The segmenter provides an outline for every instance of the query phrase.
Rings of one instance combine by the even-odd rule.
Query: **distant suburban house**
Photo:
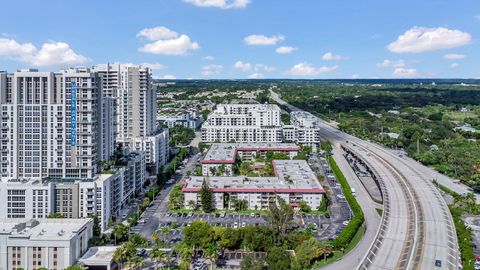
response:
[[[391,133],[386,133],[387,136],[392,139],[398,139],[400,135],[397,133],[389,132]]]
[[[469,125],[468,124],[464,124],[464,125],[453,128],[454,131],[458,131],[471,132],[476,132],[477,130],[476,128],[472,127]]]

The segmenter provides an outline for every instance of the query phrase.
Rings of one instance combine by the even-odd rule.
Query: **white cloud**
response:
[[[274,69],[276,68],[272,67],[262,64],[256,64],[255,67],[255,71],[259,71],[272,72],[276,70]]]
[[[303,62],[293,66],[287,73],[288,75],[299,76],[314,76],[330,72],[335,70],[339,67],[337,66],[328,66],[316,67],[311,64],[311,63],[305,62]]]
[[[223,66],[221,65],[217,65],[213,64],[211,65],[207,65],[202,67],[202,75],[207,76],[218,75],[222,72],[223,68]]]
[[[5,38],[0,38],[0,55],[7,56],[18,56],[35,53],[37,49],[36,48],[33,44],[29,43],[20,44],[14,40]]]
[[[389,50],[396,53],[417,53],[458,47],[467,44],[471,41],[471,34],[458,30],[441,27],[436,28],[414,27],[405,32],[404,34],[399,36],[397,40],[388,45]]]
[[[352,74],[351,78],[353,79],[357,79],[361,76],[358,74]]]
[[[265,77],[264,74],[260,73],[255,73],[251,74],[247,77],[250,79],[260,79]]]
[[[459,64],[457,63],[454,63],[450,64],[451,69],[452,68],[455,68],[459,66]]]
[[[234,68],[239,70],[243,72],[248,72],[252,70],[252,65],[249,63],[245,63],[241,61],[237,61],[237,63],[236,61],[233,67],[234,67]]]
[[[88,58],[73,51],[67,43],[50,41],[48,43],[44,43],[40,49],[37,49],[33,44],[29,43],[20,44],[16,41],[12,39],[0,38],[0,56],[6,56],[29,64],[35,66],[50,66],[63,67],[82,64],[91,60]]]
[[[400,68],[396,68],[393,73],[394,76],[404,78],[413,78],[418,76],[417,70],[416,69]]]
[[[203,57],[204,60],[212,61],[215,60],[215,57],[210,55],[208,56]]]
[[[192,42],[187,35],[182,35],[179,37],[174,39],[164,40],[159,40],[152,43],[145,44],[143,47],[139,48],[139,51],[147,53],[162,55],[185,55],[188,51],[192,50],[196,50],[200,48],[197,42]]]
[[[247,45],[276,45],[277,43],[282,41],[286,39],[287,38],[283,35],[276,35],[269,37],[268,37],[264,35],[250,35],[246,37],[245,36],[244,40]]]
[[[473,17],[477,20],[480,21],[480,15],[478,15],[476,16]]]
[[[162,26],[157,26],[159,27],[150,28],[146,28],[137,33],[137,37],[143,37],[149,40],[155,41],[158,40],[164,40],[177,38],[179,36],[178,33],[167,28]]]
[[[377,66],[380,67],[386,68],[389,67],[395,67],[393,68],[404,67],[405,65],[405,61],[401,59],[396,61],[388,60],[390,59],[386,59],[381,63],[377,63]]]
[[[161,70],[167,68],[166,66],[156,62],[157,63],[141,63],[140,65],[144,67],[147,67],[152,70]]]
[[[250,2],[250,0],[185,0],[183,1],[194,5],[200,7],[212,7],[224,9],[239,8],[245,8]]]
[[[463,54],[457,54],[451,53],[453,54],[446,54],[442,57],[446,58],[444,59],[453,60],[463,59],[467,56]]]
[[[168,80],[175,80],[176,78],[176,76],[174,75],[168,74],[164,74],[166,75],[156,76],[151,76],[154,78],[152,79]]]
[[[275,51],[277,52],[275,53],[282,54],[288,54],[292,53],[297,50],[297,48],[288,46],[280,46],[282,47],[278,47]]]
[[[159,27],[151,28],[147,28],[140,31],[137,35],[137,37],[144,37],[154,42],[146,44],[139,49],[139,51],[147,53],[162,55],[185,55],[188,51],[192,50],[196,50],[200,48],[199,44],[190,40],[188,36],[184,34],[180,35],[177,33],[165,27],[161,26]]]
[[[336,55],[330,52],[326,52],[328,53],[325,53],[322,57],[323,60],[328,61],[335,61],[348,59],[345,57],[340,55]]]
[[[275,68],[267,65],[261,64],[257,64],[253,65],[253,64],[247,62],[237,61],[233,66],[234,68],[243,72],[249,72],[253,70],[255,73],[266,72],[272,72],[276,70]]]

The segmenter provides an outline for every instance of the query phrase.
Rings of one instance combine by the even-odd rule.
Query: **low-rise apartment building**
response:
[[[92,238],[93,230],[93,219],[26,219],[8,218],[10,219],[0,219],[0,270],[38,269],[42,267],[48,269],[63,269],[74,264],[88,249],[88,241]]]
[[[266,158],[266,153],[270,151],[274,153],[286,153],[290,159],[296,156],[301,149],[301,148],[292,143],[213,143],[210,147],[204,158],[200,162],[202,165],[202,172],[204,176],[215,175],[211,172],[216,172],[221,166],[224,171],[221,175],[230,176],[233,174],[233,165],[238,159],[242,161],[255,161],[256,158]]]
[[[318,179],[305,160],[272,160],[275,176],[269,177],[225,176],[189,176],[183,180],[184,203],[188,208],[191,200],[195,203],[200,203],[200,196],[199,192],[204,182],[212,189],[214,196],[214,204],[216,209],[230,209],[234,200],[242,200],[247,202],[248,209],[263,210],[268,209],[269,205],[277,201],[277,196],[282,198],[288,203],[294,207],[298,206],[300,202],[304,202],[313,209],[318,208],[325,192]]]

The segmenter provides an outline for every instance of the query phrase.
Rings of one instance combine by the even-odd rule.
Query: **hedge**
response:
[[[350,187],[345,177],[339,168],[332,156],[329,156],[328,160],[331,168],[337,180],[340,184],[342,188],[345,197],[350,206],[353,213],[353,217],[348,224],[343,230],[332,242],[333,246],[336,248],[346,248],[352,240],[355,235],[360,228],[364,221],[364,214],[360,206],[353,195]]]

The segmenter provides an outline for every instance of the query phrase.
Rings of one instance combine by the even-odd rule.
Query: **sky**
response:
[[[56,71],[63,68],[113,62],[140,64],[151,67],[155,78],[180,79],[306,78],[480,78],[480,0],[408,0],[396,1],[374,0],[148,0],[124,1],[120,0],[82,1],[57,0],[41,1],[10,0],[2,3],[2,15],[0,19],[0,69],[12,72],[20,68],[35,68],[46,71]]]

